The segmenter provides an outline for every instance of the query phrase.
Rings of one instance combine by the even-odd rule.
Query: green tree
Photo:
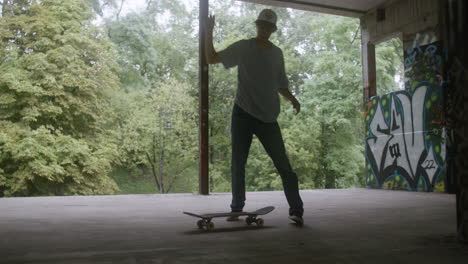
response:
[[[161,81],[172,79],[195,82],[197,77],[197,44],[191,22],[196,18],[178,1],[147,1],[147,9],[139,13],[130,13],[119,19],[111,17],[107,19],[105,24],[110,38],[119,51],[119,64],[122,69],[120,79],[125,90],[143,89]]]
[[[398,38],[394,38],[379,44],[376,47],[376,57],[377,93],[380,95],[395,91],[400,89],[399,84],[395,80],[395,76],[399,75],[398,76],[403,79],[404,73],[403,58],[404,54],[403,45],[402,41]]]
[[[104,15],[104,11],[107,10],[111,9],[116,11],[116,17],[118,18],[122,10],[125,0],[87,0],[88,4],[93,11],[98,15],[102,17]]]
[[[294,117],[293,110],[288,102],[282,101],[282,111],[278,120],[282,128],[283,135],[290,160],[298,175],[301,188],[340,188],[360,185],[362,181],[360,174],[364,165],[363,160],[361,105],[361,76],[358,29],[358,20],[348,19],[300,11],[288,11],[284,9],[275,10],[280,14],[279,29],[272,37],[272,41],[283,49],[291,90],[303,104],[303,110],[300,115]],[[215,132],[211,140],[218,152],[214,154],[214,158],[219,157],[212,167],[213,184],[219,184],[224,191],[229,184],[229,159],[223,158],[230,155],[229,130],[225,128],[228,123],[236,86],[235,71],[226,71],[219,66],[214,66],[211,72],[212,80],[210,84],[210,107],[212,111],[210,123],[210,129]],[[219,47],[226,46],[236,40],[255,36],[254,21],[262,6],[250,4],[227,2],[215,2],[212,9],[217,18],[218,29],[215,33],[215,39],[220,42]],[[246,171],[247,188],[252,191],[282,189],[281,181],[270,159],[259,142],[255,138],[250,153]]]
[[[279,118],[291,162],[299,177],[301,188],[341,188],[363,185],[363,168],[362,87],[359,28],[359,20],[294,10],[273,8],[279,15],[279,29],[272,37],[272,41],[283,49],[290,88],[303,104],[303,112],[295,117],[289,103],[282,101],[282,112]],[[155,87],[154,82],[164,82],[173,78],[190,83],[197,83],[198,42],[196,18],[198,9],[186,10],[180,1],[148,1],[148,6],[143,16],[135,14],[131,15],[124,25],[108,23],[110,35],[123,55],[120,64],[124,70],[122,82],[141,87]],[[230,191],[230,118],[236,90],[236,70],[226,70],[220,65],[210,67],[210,176],[212,191]],[[210,10],[216,17],[217,26],[214,35],[215,47],[219,51],[238,39],[255,37],[255,19],[264,6],[236,1],[210,1]],[[257,140],[254,140],[247,166],[247,183],[249,190],[263,190],[282,189],[281,182],[272,163]],[[140,69],[139,56],[159,66],[151,68],[151,77]],[[189,89],[188,93],[195,102],[198,96],[195,89]],[[135,81],[124,73],[132,71],[141,81]],[[382,59],[386,61],[392,53],[390,49]],[[389,77],[395,75],[386,69]],[[151,168],[150,163],[146,163],[145,168]],[[179,58],[185,63],[179,64]],[[138,155],[144,159],[146,155]],[[165,17],[163,24],[161,16]]]
[[[113,175],[125,192],[132,190],[139,192],[169,192],[192,191],[196,186],[196,161],[197,131],[196,122],[177,118],[178,114],[185,111],[185,118],[196,116],[197,89],[186,83],[197,83],[197,46],[192,25],[194,13],[186,10],[183,4],[178,1],[148,1],[145,11],[127,14],[121,17],[113,16],[106,19],[105,26],[110,38],[118,50],[118,62],[122,70],[119,75],[124,92],[115,95],[114,110],[117,116],[115,122],[119,127],[112,136],[119,142],[120,164],[115,169]],[[174,120],[178,120],[171,130],[162,129],[166,126],[164,119],[169,115]],[[183,147],[177,147],[175,143],[184,141],[191,139],[190,148],[187,143]],[[168,109],[168,100],[175,102],[170,107],[172,111],[166,111],[162,108]],[[181,98],[169,99],[176,96]],[[153,185],[150,189],[148,183]],[[193,179],[188,179],[188,174]],[[186,153],[176,153],[182,151]]]
[[[143,89],[150,86],[154,83],[161,81],[179,77],[184,71],[184,57],[181,52],[175,49],[168,38],[167,34],[158,28],[157,24],[150,20],[147,13],[130,13],[119,20],[107,21],[107,28],[110,39],[115,43],[118,50],[119,58],[118,62],[122,70],[120,74],[120,79],[123,86],[126,90]]]
[[[109,98],[119,87],[116,72],[118,68],[112,46],[103,32],[90,23],[94,17],[85,0],[44,0],[28,2],[18,9],[15,4],[8,10],[20,10],[4,14],[0,22],[0,195],[10,196],[21,195],[54,195],[114,193],[117,189],[115,183],[107,176],[117,155],[115,144],[105,138],[110,127],[107,116],[110,112]]]
[[[304,114],[314,119],[319,124],[318,149],[318,169],[315,176],[315,183],[317,187],[332,188],[339,188],[359,185],[362,181],[360,174],[364,165],[363,154],[362,136],[361,91],[361,71],[359,51],[359,40],[357,34],[358,21],[350,19],[331,16],[320,15],[306,24],[310,31],[310,38],[314,38],[314,45],[305,46],[305,52],[312,61],[308,64],[314,66],[311,70],[312,78],[306,82],[302,99],[304,103]]]
[[[194,177],[193,173],[197,166],[197,122],[196,105],[189,93],[191,87],[186,84],[172,80],[156,84],[153,88],[122,94],[121,103],[125,109],[122,116],[123,121],[119,127],[118,132],[119,149],[122,166],[138,174],[151,175],[159,192],[165,193],[177,190],[180,191],[191,192],[196,186],[193,181]],[[176,185],[184,187],[180,188]]]

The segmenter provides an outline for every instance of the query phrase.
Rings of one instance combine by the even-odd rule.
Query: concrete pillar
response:
[[[457,147],[455,160],[455,164],[458,183],[456,195],[457,203],[457,223],[458,237],[461,242],[468,243],[468,143],[466,131],[468,131],[468,111],[466,105],[468,105],[468,53],[466,49],[466,37],[468,33],[468,18],[467,14],[468,8],[466,1],[462,0],[450,0],[449,3],[449,26],[451,30],[449,50],[453,55],[451,60],[452,64],[450,68],[454,82],[452,86],[455,92],[454,104],[457,118],[454,130],[455,138],[455,143]]]
[[[204,25],[206,24],[206,20],[208,16],[209,6],[209,0],[199,0],[199,193],[205,195],[209,195],[209,162],[208,149],[209,145],[208,126],[208,87],[209,79],[208,70],[209,70],[205,55],[205,37],[204,39],[205,31]]]
[[[441,23],[443,31],[443,43],[448,52],[447,70],[449,82],[447,88],[448,93],[447,100],[447,120],[451,150],[449,161],[447,165],[448,169],[454,177],[456,182],[456,205],[457,227],[458,238],[461,242],[468,243],[468,143],[466,133],[468,126],[468,115],[466,106],[468,103],[468,53],[466,47],[467,25],[468,27],[467,5],[465,0],[440,0],[442,9],[443,9]]]
[[[452,69],[456,75],[452,75],[456,83],[452,87],[456,92],[455,96],[459,96],[463,99],[455,99],[457,108],[459,112],[456,119],[456,124],[454,128],[454,135],[456,147],[455,166],[455,170],[457,181],[456,199],[457,201],[457,228],[459,240],[465,243],[468,243],[468,142],[466,132],[468,129],[468,113],[466,105],[468,105],[468,67],[467,63],[468,57],[465,56],[465,64],[452,65]],[[458,53],[455,58],[457,61],[462,59],[461,54]],[[467,34],[465,26],[464,34]],[[464,41],[459,44],[463,46]],[[464,47],[459,47],[460,49],[464,49]]]

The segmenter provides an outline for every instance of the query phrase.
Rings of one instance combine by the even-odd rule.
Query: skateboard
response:
[[[203,229],[207,231],[214,229],[214,224],[212,221],[213,218],[223,217],[240,216],[248,216],[245,220],[246,224],[250,225],[254,223],[259,227],[263,226],[264,222],[262,218],[256,218],[260,215],[264,215],[269,213],[276,208],[272,206],[268,206],[257,210],[252,212],[236,212],[216,213],[196,214],[188,212],[183,212],[184,214],[202,219],[197,222],[198,229]]]

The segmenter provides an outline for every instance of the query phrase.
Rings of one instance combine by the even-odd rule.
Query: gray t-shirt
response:
[[[269,49],[260,48],[256,42],[255,38],[237,41],[218,53],[221,61],[226,69],[236,66],[238,66],[238,88],[235,103],[245,111],[263,122],[275,122],[280,112],[280,104],[278,92],[278,88],[288,88],[288,80],[285,72],[284,59],[283,54],[280,48],[274,45]]]

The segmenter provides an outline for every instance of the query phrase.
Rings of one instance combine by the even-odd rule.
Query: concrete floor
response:
[[[182,211],[201,212],[226,211],[230,201],[230,194],[214,194],[207,197],[189,194],[70,197],[0,198],[0,263],[100,263],[331,263],[468,263],[468,246],[457,244],[455,236],[455,199],[454,195],[359,189],[342,190],[313,190],[301,192],[305,205],[305,226],[301,228],[289,223],[287,216],[288,207],[282,192],[260,192],[247,194],[247,211],[272,204],[277,209],[264,217],[265,228],[248,227],[242,222],[227,222],[223,219],[213,219],[217,229],[209,233],[197,230],[195,223],[198,219],[182,214]]]

